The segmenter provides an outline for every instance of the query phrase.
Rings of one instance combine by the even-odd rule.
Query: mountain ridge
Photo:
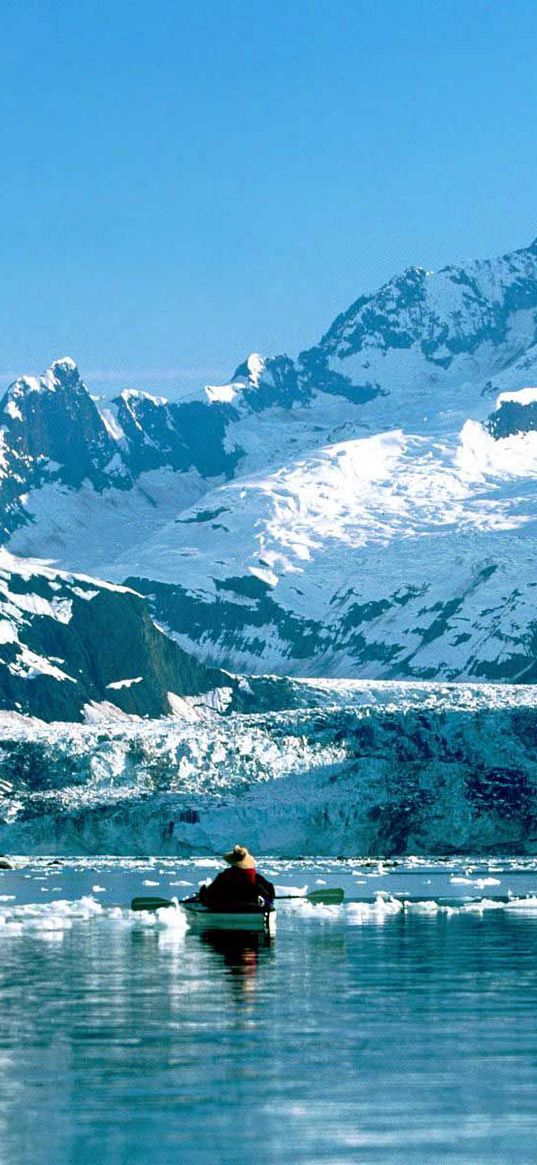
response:
[[[251,353],[225,385],[209,385],[179,402],[130,389],[107,401],[93,399],[71,359],[57,360],[41,378],[19,378],[0,401],[3,461],[0,473],[0,506],[7,545],[15,554],[50,558],[64,569],[96,573],[146,594],[158,623],[186,651],[218,669],[382,678],[532,680],[536,674],[537,622],[533,614],[533,569],[537,443],[537,324],[537,242],[496,259],[445,266],[437,274],[412,266],[339,314],[315,346],[292,358]]]

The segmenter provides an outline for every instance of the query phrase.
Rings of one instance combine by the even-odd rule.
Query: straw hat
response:
[[[243,869],[255,869],[255,860],[245,846],[235,845],[232,850],[224,855],[225,861],[236,868]]]

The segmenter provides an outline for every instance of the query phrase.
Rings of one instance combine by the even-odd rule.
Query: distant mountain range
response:
[[[166,694],[221,687],[222,675],[206,670],[321,676],[535,681],[537,674],[535,487],[537,472],[537,319],[537,242],[510,255],[431,273],[413,267],[341,313],[317,345],[297,357],[250,355],[227,384],[210,386],[177,403],[130,389],[109,402],[91,396],[71,358],[58,359],[42,377],[21,376],[1,400],[0,514],[7,553],[6,586],[23,577],[25,589],[53,605],[54,593],[76,613],[62,622],[50,610],[33,613],[31,635],[8,609],[0,652],[4,707],[20,706],[49,718],[65,700],[65,717],[78,716],[85,704],[106,701],[141,715],[167,710]],[[68,672],[75,655],[84,696],[37,699],[33,665],[15,649],[11,633],[56,670]],[[146,643],[146,654],[133,671],[126,651],[101,676],[95,663],[109,651],[110,622],[117,621],[129,643]],[[56,635],[41,637],[39,615],[61,626],[62,649],[53,650]],[[78,657],[79,638],[86,634],[90,610],[93,659]],[[66,692],[71,682],[49,673],[48,686]],[[73,588],[96,592],[89,600],[69,595]],[[60,574],[74,571],[88,576],[83,584]],[[48,560],[46,568],[24,564],[27,558]],[[109,686],[129,679],[131,688]]]

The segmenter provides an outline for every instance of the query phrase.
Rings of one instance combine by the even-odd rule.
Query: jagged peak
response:
[[[247,358],[246,365],[251,383],[257,387],[260,379],[265,369],[266,363],[265,359],[258,352],[252,352]]]
[[[144,390],[134,389],[123,389],[112,401],[116,404],[123,403],[129,410],[134,405],[141,402],[147,402],[157,407],[166,407],[169,403],[168,398],[150,393]]]
[[[423,282],[425,278],[430,277],[436,273],[420,265],[412,265],[402,270],[401,274],[393,277],[389,282],[410,282],[414,283],[419,282]]]
[[[6,391],[5,398],[9,399],[23,397],[29,393],[55,392],[59,385],[66,387],[82,387],[86,392],[77,365],[71,357],[63,357],[56,360],[38,377],[31,375],[23,375],[13,382]]]
[[[257,352],[253,352],[236,368],[231,381],[239,387],[241,381],[247,383],[248,386],[258,387],[262,375],[266,368],[267,360]]]
[[[78,373],[78,367],[75,361],[70,356],[64,356],[53,361],[48,370],[46,371],[55,373],[60,371],[66,370],[70,372],[75,371]]]
[[[222,385],[206,385],[204,391],[206,399],[209,403],[233,403],[245,389],[258,388],[267,363],[266,359],[257,352],[252,352],[235,370],[230,382]]]

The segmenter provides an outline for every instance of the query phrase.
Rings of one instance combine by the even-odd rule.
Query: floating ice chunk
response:
[[[465,903],[460,907],[461,913],[474,913],[481,914],[488,910],[498,909],[502,909],[505,907],[506,903],[497,900],[484,898],[473,902]]]
[[[161,908],[155,911],[141,912],[131,912],[131,915],[136,925],[146,928],[153,928],[159,926],[169,928],[177,934],[185,934],[189,926],[187,916],[185,911],[183,911],[177,899],[177,898],[171,900],[173,905]]]
[[[280,884],[276,884],[275,888],[277,897],[295,896],[304,898],[308,890],[308,886],[307,884],[301,887],[297,886],[284,886]]]
[[[179,906],[176,898],[173,906],[159,909],[156,913],[159,924],[169,927],[180,933],[185,933],[189,927],[187,915]]]
[[[470,878],[462,876],[453,876],[449,879],[451,883],[455,883],[469,885],[473,886],[479,889],[483,889],[488,886],[500,885],[502,880],[490,877],[486,878]]]
[[[366,902],[360,903],[349,903],[346,908],[347,921],[352,925],[360,925],[367,922],[376,922],[383,921],[388,917],[398,913],[404,909],[404,904],[401,900],[393,898],[386,892],[380,890],[377,894],[373,903]]]
[[[72,928],[72,920],[66,917],[50,915],[40,919],[33,919],[34,927],[37,933],[44,934],[52,931],[58,933]]]
[[[338,905],[332,905],[310,902],[307,898],[296,895],[296,901],[290,901],[286,903],[287,910],[292,913],[300,913],[300,917],[307,917],[319,920],[325,919],[336,920],[341,917],[341,907]]]
[[[537,913],[537,897],[534,896],[522,899],[514,899],[504,905],[510,911],[514,910],[530,914],[534,914]]]
[[[444,908],[440,903],[435,900],[429,900],[417,902],[405,901],[404,904],[404,908],[412,910],[414,912],[435,915],[441,912]]]
[[[102,905],[90,896],[84,896],[79,900],[79,904],[84,916],[90,917],[94,914],[99,914],[102,910]]]

